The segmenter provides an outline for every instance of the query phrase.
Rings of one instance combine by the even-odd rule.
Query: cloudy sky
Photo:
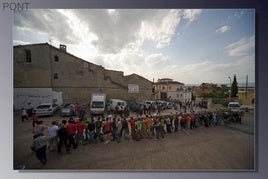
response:
[[[58,48],[60,43],[67,45],[67,51],[76,56],[109,69],[123,71],[125,76],[134,73],[144,77],[151,81],[155,81],[160,78],[171,78],[177,81],[187,84],[196,84],[204,82],[213,83],[229,83],[229,76],[233,77],[235,73],[239,83],[245,83],[247,74],[250,82],[255,82],[255,11],[250,9],[141,9],[38,9],[14,12],[13,45],[24,44],[43,43],[47,42]]]

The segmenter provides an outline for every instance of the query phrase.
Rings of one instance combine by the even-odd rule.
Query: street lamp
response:
[[[228,77],[230,81],[230,89],[229,98],[231,98],[231,87],[232,89],[231,84],[231,77]]]

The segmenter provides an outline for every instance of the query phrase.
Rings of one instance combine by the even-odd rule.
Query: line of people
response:
[[[218,111],[211,112],[207,111],[202,111],[195,113],[181,113],[159,116],[151,116],[147,115],[142,117],[134,118],[135,117],[115,116],[109,115],[105,117],[101,116],[96,118],[89,119],[74,118],[72,117],[68,120],[63,120],[59,123],[55,121],[48,127],[44,125],[42,121],[38,121],[36,126],[33,131],[34,137],[32,148],[36,153],[37,158],[45,165],[46,159],[46,148],[48,148],[52,151],[56,151],[60,154],[63,146],[68,154],[72,148],[77,149],[78,145],[85,145],[91,143],[96,143],[100,142],[108,145],[110,142],[115,141],[119,143],[123,140],[129,141],[132,139],[138,141],[144,139],[144,138],[157,140],[160,139],[164,140],[166,134],[176,132],[180,130],[184,131],[191,130],[200,126],[209,127],[218,125],[226,118],[227,114],[223,112],[223,114]],[[44,134],[47,130],[48,135]]]
[[[66,152],[69,153],[71,148],[76,149],[80,143],[85,144],[84,141],[84,132],[86,128],[86,126],[84,122],[79,118],[78,117],[76,122],[73,117],[68,120],[62,120],[60,124],[56,121],[52,121],[51,126],[48,126],[44,125],[43,121],[38,121],[36,125],[33,129],[33,141],[30,147],[36,153],[36,157],[42,162],[40,163],[46,164],[47,157],[46,156],[46,151],[47,147],[50,151],[56,151],[61,154],[62,148],[63,147],[65,147]]]

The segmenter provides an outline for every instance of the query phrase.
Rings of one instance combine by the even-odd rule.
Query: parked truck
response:
[[[106,94],[102,93],[92,93],[91,95],[90,110],[90,114],[104,114],[105,110],[106,100]]]

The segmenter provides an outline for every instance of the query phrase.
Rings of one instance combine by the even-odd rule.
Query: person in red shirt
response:
[[[136,126],[135,125],[135,121],[132,116],[131,119],[129,121],[131,129],[131,133],[133,136],[135,129]]]
[[[35,126],[37,123],[39,118],[34,111],[32,114],[31,120],[32,118],[32,125],[34,129],[35,127]]]
[[[110,137],[111,127],[111,123],[109,118],[107,118],[103,125],[103,129],[102,127],[103,131],[105,144],[107,144],[111,141]]]
[[[190,129],[192,130],[195,126],[195,115],[193,113],[190,117]]]
[[[73,119],[71,117],[68,121],[68,123],[66,127],[66,129],[68,137],[68,144],[70,149],[72,145],[74,149],[76,149],[77,147],[77,146],[74,139],[75,134],[76,130],[76,127]]]
[[[76,145],[78,146],[80,140],[82,140],[82,143],[85,144],[84,135],[84,131],[86,127],[86,126],[80,117],[79,119],[78,117],[78,121],[75,125],[76,129]]]
[[[111,131],[111,124],[109,119],[108,117],[104,123],[103,128],[103,133],[105,134],[109,134]]]

